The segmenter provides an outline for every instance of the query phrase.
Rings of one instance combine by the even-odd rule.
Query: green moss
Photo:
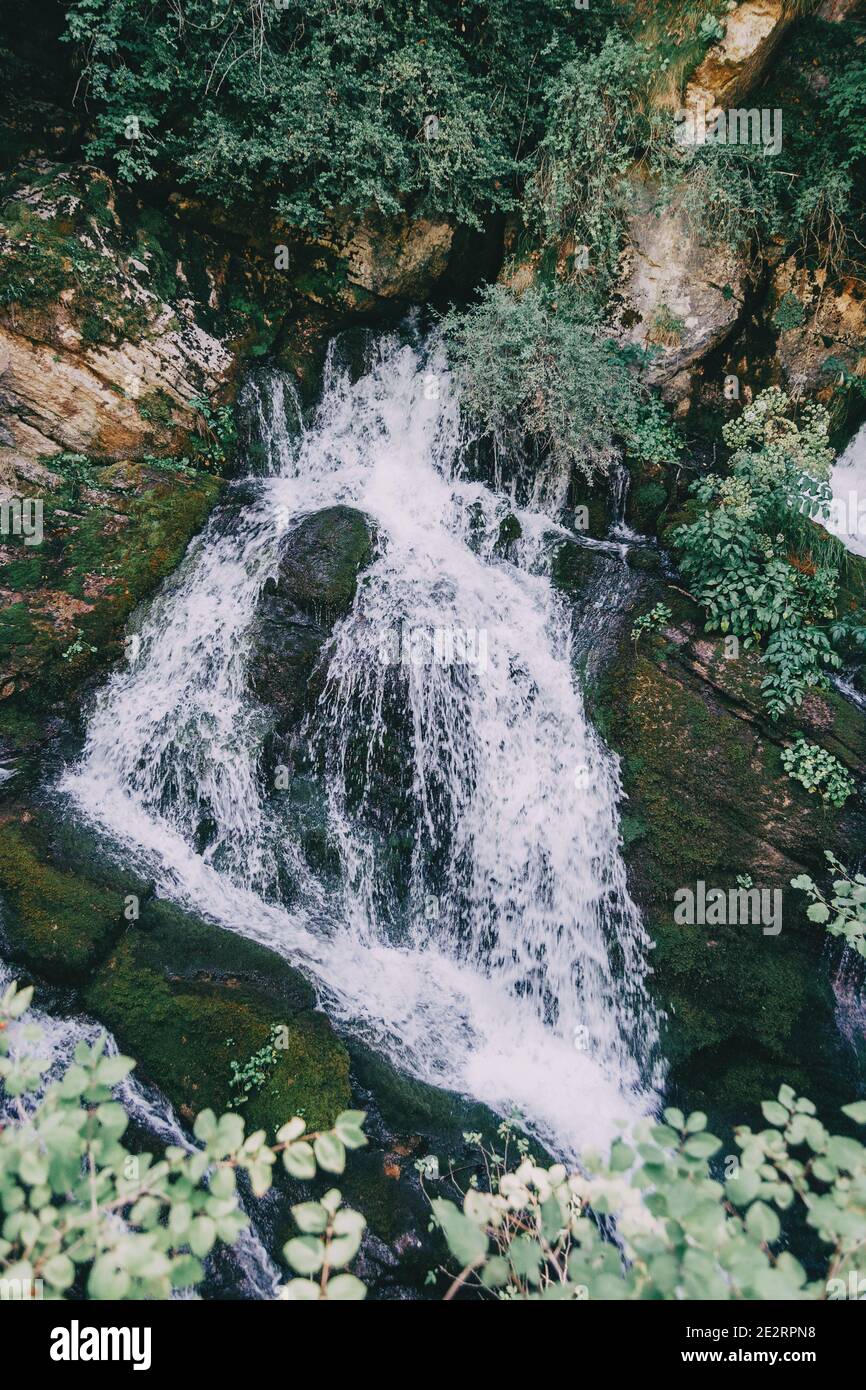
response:
[[[61,871],[42,862],[33,843],[19,827],[8,824],[0,828],[0,891],[8,908],[6,931],[13,954],[49,979],[63,981],[78,980],[86,976],[117,933],[122,921],[123,902],[119,895],[72,874]]]
[[[144,420],[165,425],[170,424],[173,416],[174,404],[170,397],[160,388],[141,397],[138,403],[139,413]]]
[[[840,848],[848,831],[838,826],[782,775],[779,739],[783,731],[765,731],[760,722],[759,665],[752,658],[724,661],[720,644],[699,634],[697,613],[687,599],[668,589],[678,641],[658,641],[636,654],[628,641],[591,695],[594,707],[601,709],[606,736],[621,755],[629,816],[622,829],[631,880],[655,945],[651,983],[666,1017],[663,1047],[671,1066],[672,1085],[688,1087],[709,1068],[713,1072],[717,1104],[735,1095],[746,1057],[762,1057],[764,1095],[774,1094],[769,1078],[781,1071],[808,1079],[816,1068],[816,1020],[821,1020],[824,1040],[834,1037],[833,1001],[826,972],[819,967],[825,939],[804,917],[802,904],[788,888],[790,878],[803,869],[820,872],[823,846]],[[750,874],[756,887],[783,891],[782,933],[765,937],[760,925],[718,926],[679,925],[674,922],[675,893],[703,881],[709,887],[734,888],[740,874]],[[832,703],[813,713],[833,725]],[[858,737],[866,736],[861,715]]]
[[[667,490],[660,482],[647,482],[636,488],[629,500],[628,512],[631,525],[639,532],[650,535],[655,531],[659,516],[664,510],[667,504]]]
[[[323,1016],[308,1013],[282,1024],[275,1011],[231,988],[221,992],[171,985],[155,971],[144,968],[137,956],[133,932],[128,934],[87,992],[87,1006],[105,1022],[186,1117],[207,1106],[222,1114],[233,1098],[231,1086],[231,1061],[241,1064],[267,1044],[275,1021],[287,1029],[288,1046],[281,1051],[264,1087],[249,1100],[242,1111],[252,1128],[264,1127],[272,1138],[279,1125],[296,1113],[303,1113],[311,1129],[329,1125],[349,1100],[347,1060]]]
[[[40,723],[35,717],[8,706],[0,705],[0,738],[7,740],[16,748],[23,748],[32,743],[38,738],[40,731]]]
[[[15,602],[0,610],[0,649],[9,652],[16,648],[26,647],[33,643],[35,636],[34,625],[26,602]]]
[[[6,569],[3,578],[19,597],[0,611],[0,645],[3,649],[7,696],[15,695],[18,712],[36,715],[57,699],[70,700],[85,677],[119,653],[119,631],[131,611],[179,562],[191,537],[200,530],[222,489],[218,479],[174,463],[166,467],[121,463],[101,468],[79,459],[69,472],[60,491],[43,499],[45,539],[36,554],[19,544],[18,555]],[[62,658],[80,633],[80,650],[68,660]]]
[[[241,1108],[250,1128],[264,1127],[271,1137],[287,1118],[302,1112],[310,1128],[327,1127],[350,1102],[348,1056],[323,1015],[315,1011],[311,988],[288,964],[264,948],[159,901],[144,904],[139,922],[127,932],[99,972],[86,993],[87,1007],[113,1030],[119,1040],[187,1118],[206,1106],[225,1112],[236,1093],[231,1089],[232,1061],[241,1067],[268,1042],[274,1023],[281,1029],[278,1059],[263,1085]]]

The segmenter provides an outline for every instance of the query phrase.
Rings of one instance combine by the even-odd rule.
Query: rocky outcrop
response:
[[[455,233],[453,225],[447,221],[415,220],[406,215],[388,219],[372,212],[364,218],[336,225],[332,233],[323,238],[323,245],[345,261],[348,295],[354,305],[366,299],[402,300],[408,303],[424,302],[449,268]]]
[[[672,1091],[725,1117],[758,1102],[784,1079],[810,1095],[818,1085],[841,1104],[853,1084],[852,1059],[837,1036],[825,934],[806,921],[803,897],[789,888],[791,878],[802,872],[825,876],[824,847],[853,865],[862,851],[866,822],[862,811],[830,812],[787,776],[781,762],[782,748],[798,729],[836,755],[861,782],[866,772],[866,718],[836,692],[812,693],[795,716],[773,725],[763,712],[759,686],[764,671],[754,653],[728,660],[722,639],[703,633],[699,611],[649,555],[636,574],[629,606],[613,611],[619,631],[618,653],[592,685],[591,710],[604,735],[620,755],[626,794],[622,823],[630,880],[654,941],[652,986],[665,1015],[664,1051],[670,1063]],[[765,935],[760,925],[720,926],[680,925],[673,919],[677,890],[704,882],[707,888],[736,889],[739,876],[748,876],[756,888],[782,892],[781,931]],[[634,644],[629,635],[633,618],[659,601],[667,604],[674,615],[660,636]]]
[[[725,246],[710,244],[698,235],[684,205],[684,195],[662,204],[656,186],[636,183],[634,190],[635,209],[628,221],[628,241],[616,294],[612,322],[620,341],[654,350],[646,375],[650,382],[661,386],[664,394],[671,402],[684,402],[689,395],[692,369],[731,333],[741,313],[749,279],[749,259]]]
[[[114,188],[105,174],[87,166],[61,166],[39,161],[19,175],[0,222],[3,263],[0,285],[0,392],[4,446],[25,457],[46,456],[60,451],[106,458],[182,452],[187,437],[201,427],[195,400],[214,396],[227,382],[234,359],[223,343],[200,327],[188,302],[167,303],[155,288],[151,253],[129,241],[116,212]]]
[[[701,103],[707,108],[736,106],[752,89],[763,74],[772,55],[795,15],[795,8],[785,0],[744,0],[723,17],[725,35],[712,46],[693,74],[686,88],[684,103],[685,107],[694,107]]]
[[[809,269],[792,256],[778,266],[773,274],[766,302],[765,325],[778,334],[775,353],[781,383],[795,395],[807,394],[828,399],[840,376],[866,376],[866,295],[862,281],[852,278],[832,279],[827,268]]]
[[[325,339],[353,316],[426,301],[442,281],[460,277],[471,237],[448,222],[369,214],[363,218],[338,218],[318,240],[277,222],[251,228],[237,225],[220,210],[180,194],[171,194],[163,211],[132,203],[127,193],[121,215],[116,187],[104,172],[90,166],[36,159],[10,176],[11,191],[0,219],[0,446],[17,459],[44,458],[61,451],[103,459],[185,453],[191,439],[208,431],[197,402],[228,399],[240,360],[270,350],[305,381]]]
[[[52,465],[56,472],[36,463],[13,468],[8,458],[0,467],[0,494],[27,499],[32,510],[30,544],[25,534],[3,534],[0,554],[0,742],[6,733],[14,738],[23,712],[39,716],[55,701],[70,702],[86,677],[121,655],[121,626],[138,601],[177,565],[191,537],[199,530],[221,491],[218,478],[180,466],[123,462],[99,467],[82,460]]]

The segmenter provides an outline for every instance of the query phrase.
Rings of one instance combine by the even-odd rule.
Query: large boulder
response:
[[[138,1060],[140,1072],[158,1086],[187,1121],[206,1106],[220,1113],[239,1102],[250,1129],[265,1127],[271,1141],[277,1128],[294,1114],[303,1113],[311,1130],[329,1126],[350,1101],[348,1054],[316,1006],[314,989],[287,961],[238,933],[216,926],[151,895],[147,884],[91,847],[87,838],[54,826],[49,813],[26,810],[0,827],[0,906],[8,955],[40,975],[82,988],[81,999],[88,1012],[112,1031],[121,1047]],[[243,1072],[252,1058],[273,1046],[273,1055],[256,1068],[261,1077],[246,1096],[235,1080],[233,1062]]]
[[[685,207],[685,190],[662,202],[657,184],[634,182],[634,208],[628,220],[628,239],[615,298],[613,325],[621,342],[654,349],[655,354],[646,372],[647,381],[660,386],[665,397],[673,403],[684,402],[690,394],[693,370],[733,331],[742,312],[749,281],[748,256],[700,237]]]
[[[684,104],[688,107],[702,102],[706,108],[719,107],[736,107],[762,76],[780,40],[795,17],[796,8],[785,0],[743,0],[724,17],[725,35],[712,46],[693,74],[686,89]]]
[[[335,225],[324,239],[325,245],[343,259],[346,266],[347,290],[356,300],[402,300],[408,302],[421,302],[428,299],[433,288],[448,270],[455,233],[453,225],[446,221],[414,220],[405,214],[398,218],[387,218],[370,212],[365,218]]]
[[[338,504],[304,518],[286,537],[276,577],[269,581],[261,598],[254,629],[249,665],[252,688],[259,699],[274,708],[282,722],[291,719],[304,705],[321,650],[335,622],[352,609],[359,573],[372,557],[373,533],[369,520],[359,510]]]
[[[9,457],[0,461],[0,497],[24,497],[41,505],[41,535],[34,545],[23,534],[3,536],[0,553],[0,741],[12,708],[24,705],[39,714],[52,700],[70,701],[86,677],[121,654],[120,628],[134,607],[178,564],[191,537],[199,530],[221,492],[219,479],[172,463],[159,467],[131,461],[93,467],[81,459],[46,466]]]

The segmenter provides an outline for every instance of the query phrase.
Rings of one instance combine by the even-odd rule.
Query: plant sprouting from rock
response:
[[[811,900],[806,916],[812,921],[824,925],[831,936],[844,938],[847,944],[861,956],[866,957],[866,876],[848,871],[831,851],[824,852],[836,876],[832,884],[832,896],[828,896],[807,874],[800,875],[791,880],[791,886],[806,893]]]
[[[660,632],[672,619],[672,610],[666,605],[662,603],[657,603],[646,613],[638,616],[632,627],[631,636],[636,648],[641,637],[646,634]]]
[[[640,458],[676,458],[678,441],[662,405],[647,392],[631,369],[626,356],[610,338],[580,293],[562,286],[555,291],[531,287],[519,295],[501,284],[486,287],[475,306],[464,312],[452,311],[444,321],[445,340],[460,389],[463,409],[505,449],[518,447],[526,435],[536,443],[564,488],[573,472],[590,480],[607,473],[620,458],[622,443]]]
[[[782,763],[789,776],[805,788],[808,793],[819,795],[825,805],[839,810],[856,790],[856,784],[844,765],[832,754],[818,745],[810,742],[801,734],[793,743],[782,751]]]

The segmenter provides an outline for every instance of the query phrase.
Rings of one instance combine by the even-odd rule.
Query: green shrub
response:
[[[851,874],[831,851],[825,851],[825,856],[838,875],[833,884],[833,896],[829,899],[808,875],[801,875],[790,881],[793,887],[807,893],[812,901],[806,912],[810,920],[825,925],[829,935],[845,938],[847,945],[866,958],[866,877],[861,873]]]
[[[562,474],[574,469],[589,479],[607,472],[620,455],[619,440],[624,442],[638,458],[674,457],[679,444],[662,405],[650,397],[630,369],[626,357],[608,337],[584,299],[574,290],[560,285],[556,291],[532,286],[519,296],[501,284],[486,286],[477,305],[462,313],[454,311],[444,320],[444,333],[465,409],[505,447],[526,435],[533,437]]]
[[[792,292],[788,291],[782,297],[773,316],[772,323],[779,331],[786,331],[800,327],[803,323],[805,318],[804,306]]]
[[[114,1093],[136,1065],[131,1059],[107,1053],[104,1035],[92,1045],[81,1041],[62,1076],[43,1085],[51,1062],[41,1049],[42,1026],[23,1021],[34,991],[9,985],[0,999],[0,1094],[16,1108],[0,1129],[0,1279],[31,1287],[38,1280],[47,1299],[82,1296],[113,1300],[169,1297],[173,1289],[197,1285],[204,1277],[203,1261],[220,1241],[231,1246],[249,1223],[239,1203],[236,1174],[244,1171],[257,1198],[269,1191],[278,1159],[293,1179],[307,1182],[318,1172],[342,1174],[348,1150],[364,1146],[363,1112],[344,1111],[329,1131],[307,1134],[303,1118],[292,1118],[269,1145],[264,1129],[246,1136],[241,1116],[203,1111],[195,1121],[196,1150],[170,1145],[163,1158],[129,1151],[122,1143],[129,1119]],[[301,1203],[291,1209],[301,1234],[287,1242],[282,1253],[297,1276],[281,1287],[280,1298],[354,1300],[365,1297],[365,1285],[345,1269],[358,1251],[365,1224],[362,1215],[342,1206],[341,1193],[334,1188],[317,1201]]]
[[[842,664],[834,644],[840,634],[835,616],[839,577],[838,549],[826,548],[824,558],[810,518],[825,513],[829,496],[829,415],[822,405],[806,403],[797,422],[788,417],[792,404],[778,387],[760,393],[722,432],[731,453],[728,475],[709,474],[692,486],[703,509],[694,522],[675,531],[673,539],[693,595],[706,611],[706,630],[734,634],[746,648],[763,643],[768,673],[761,686],[771,716],[800,705],[808,688],[827,686],[828,672]]]
[[[466,1286],[485,1296],[508,1300],[810,1300],[837,1296],[850,1272],[861,1269],[866,1240],[866,1149],[858,1140],[830,1134],[816,1117],[814,1104],[783,1085],[776,1100],[761,1105],[767,1128],[755,1133],[745,1125],[734,1132],[740,1157],[720,1172],[722,1141],[707,1131],[705,1114],[666,1109],[663,1124],[647,1120],[637,1125],[632,1136],[616,1140],[607,1157],[586,1154],[581,1174],[570,1174],[564,1165],[543,1166],[532,1159],[528,1140],[516,1140],[516,1160],[512,1158],[513,1124],[503,1125],[498,1153],[481,1147],[480,1136],[465,1136],[478,1144],[490,1178],[487,1191],[470,1185],[459,1203],[440,1196],[430,1204],[451,1256],[449,1298]],[[826,1250],[825,1274],[813,1278],[791,1251],[780,1217],[797,1206]],[[843,1113],[857,1124],[866,1124],[866,1101],[844,1107]],[[619,1246],[606,1239],[597,1218],[613,1219]]]

